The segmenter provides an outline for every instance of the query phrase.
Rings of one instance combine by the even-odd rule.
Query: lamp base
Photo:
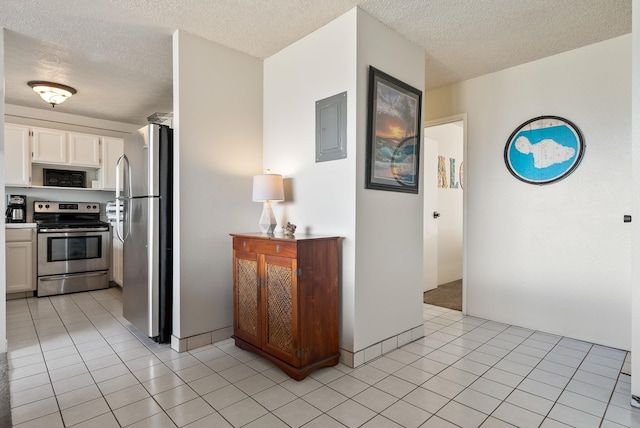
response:
[[[268,234],[273,234],[277,225],[274,214],[272,210],[270,201],[265,201],[263,204],[263,208],[259,222],[260,229],[261,233]]]

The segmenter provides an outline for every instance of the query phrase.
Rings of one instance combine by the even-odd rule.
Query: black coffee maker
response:
[[[26,195],[7,195],[6,223],[26,223]]]

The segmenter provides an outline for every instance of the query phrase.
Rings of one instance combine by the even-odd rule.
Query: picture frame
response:
[[[555,183],[565,178],[575,171],[582,161],[586,146],[583,135],[578,127],[570,120],[557,116],[548,115],[536,117],[526,121],[515,129],[508,138],[504,151],[504,159],[506,167],[513,176],[519,180],[529,184],[540,185]]]
[[[412,193],[417,194],[419,190],[419,173],[421,134],[421,114],[422,92],[415,88],[371,66],[369,72],[367,145],[366,149],[366,188],[370,189]]]

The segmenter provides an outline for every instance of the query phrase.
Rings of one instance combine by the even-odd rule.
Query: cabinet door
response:
[[[102,145],[101,149],[102,153],[101,180],[101,188],[104,190],[116,190],[116,164],[118,160],[123,153],[123,148],[124,140],[120,138],[102,137]],[[122,183],[122,177],[120,183]]]
[[[6,124],[4,132],[5,140],[5,185],[10,186],[29,186],[31,175],[31,156],[29,136],[29,128],[22,126]]]
[[[298,366],[300,361],[298,334],[298,299],[296,271],[297,263],[295,259],[265,255],[263,264],[264,290],[262,297],[262,311],[265,320],[263,330],[263,350],[294,366]]]
[[[66,133],[63,131],[40,128],[32,128],[33,134],[33,162],[43,163],[62,164],[67,163],[66,137]]]
[[[259,258],[257,254],[245,252],[236,251],[234,257],[234,269],[233,274],[234,278],[234,335],[255,346],[261,347],[261,338],[262,322],[259,308],[260,300]]]
[[[30,291],[34,290],[32,265],[33,261],[32,258],[33,244],[30,242],[6,242],[6,292],[9,293]]]
[[[86,166],[99,167],[100,165],[100,140],[99,136],[87,134],[72,133],[68,133],[69,157],[69,164]]]

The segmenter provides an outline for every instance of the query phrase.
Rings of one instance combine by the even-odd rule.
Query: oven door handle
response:
[[[102,271],[98,272],[86,273],[71,274],[55,275],[43,277],[39,277],[38,280],[43,282],[48,281],[57,281],[64,278],[77,276],[90,277],[102,276],[106,275],[109,271]]]
[[[115,225],[117,239],[118,238],[123,244],[129,234],[129,227],[124,231],[124,221],[122,222],[123,226],[123,234],[120,230],[120,220],[121,208],[126,208],[127,200],[131,198],[132,193],[131,176],[131,169],[129,160],[125,153],[118,160],[116,166],[116,227]],[[126,161],[126,175],[122,176],[125,178],[125,186],[128,186],[128,193],[124,196],[120,196],[120,168],[123,161]],[[130,218],[130,214],[124,217]]]
[[[102,232],[107,232],[109,227],[100,227],[98,228],[44,228],[38,229],[38,233],[66,233],[64,234],[73,233],[81,233],[86,234],[87,232],[91,233]]]

